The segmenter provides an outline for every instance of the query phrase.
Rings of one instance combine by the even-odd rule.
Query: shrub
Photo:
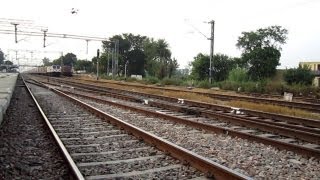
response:
[[[291,69],[287,70],[287,71],[284,75],[284,79],[289,85],[294,84],[300,84],[307,85],[311,85],[314,78],[314,74],[312,74],[312,73],[308,66],[299,66],[296,70],[295,68]]]
[[[162,79],[161,84],[164,85],[171,85],[180,86],[178,85],[182,84],[182,80],[174,78],[169,78],[165,77],[167,78]]]
[[[212,85],[208,82],[210,81],[205,80],[204,81],[200,81],[196,83],[198,84],[196,86],[200,88],[203,88],[208,89],[212,87]]]
[[[224,81],[220,83],[219,86],[220,88],[226,90],[230,90],[237,91],[240,86],[241,88],[241,84],[237,82],[233,81]]]
[[[248,77],[247,72],[245,69],[239,68],[234,68],[236,69],[232,69],[229,73],[227,81],[228,79],[228,81],[239,82],[244,82],[248,81]]]
[[[145,81],[149,84],[155,84],[159,82],[159,79],[156,77],[150,76],[146,78]]]
[[[139,81],[139,80],[133,77],[127,77],[126,80],[128,82],[135,82]]]
[[[316,87],[308,86],[301,84],[293,84],[291,85],[286,85],[284,86],[284,90],[285,92],[289,92],[294,94],[294,96],[317,96],[318,92],[319,94],[319,89]]]
[[[267,82],[264,88],[265,88],[265,92],[269,94],[277,94],[282,95],[284,91],[284,88],[285,84],[277,81],[275,82],[270,80],[268,81]]]
[[[245,82],[227,81],[223,81],[225,82],[220,82],[219,87],[222,89],[226,90],[230,90],[244,92],[250,92],[261,93],[265,92],[265,90],[266,82],[262,81],[252,82],[253,81]]]

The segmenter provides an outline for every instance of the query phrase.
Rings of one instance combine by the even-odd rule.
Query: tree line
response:
[[[276,67],[280,64],[281,50],[281,46],[286,43],[288,31],[280,26],[269,26],[271,27],[261,28],[254,31],[242,32],[237,41],[236,45],[242,52],[241,57],[230,57],[227,55],[218,53],[213,56],[212,63],[212,73],[214,82],[226,81],[228,79],[236,79],[237,76],[241,77],[242,81],[261,81],[268,78],[272,78],[276,73]],[[117,60],[117,72],[114,72],[119,76],[123,76],[125,73],[130,76],[131,74],[140,75],[144,77],[154,77],[159,79],[177,77],[180,73],[176,70],[179,66],[176,59],[172,57],[172,54],[168,43],[163,39],[155,39],[145,36],[128,33],[111,36],[108,41],[102,41],[102,52],[99,58],[99,72],[110,73],[113,66],[112,61],[114,55],[115,43],[117,42],[118,49]],[[191,68],[191,72],[186,79],[192,79],[198,81],[206,81],[209,79],[210,63],[210,56],[200,52],[189,64]],[[75,54],[69,53],[51,62],[47,59],[43,59],[44,65],[55,64],[61,64],[61,60],[64,65],[70,65],[74,66],[75,70],[85,70],[88,72],[96,72],[97,56],[90,61],[82,60],[78,60]],[[284,80],[289,84],[299,83],[309,85],[314,77],[311,72],[307,67],[300,67],[296,69],[289,69],[285,75]]]
[[[222,54],[215,54],[212,61],[212,72],[214,81],[222,81],[226,80],[231,76],[245,77],[241,81],[261,81],[273,77],[276,73],[276,67],[280,65],[281,49],[282,51],[281,45],[286,43],[288,31],[280,26],[272,26],[265,28],[261,28],[255,31],[246,32],[242,32],[241,36],[238,39],[236,45],[242,52],[241,57],[232,57]],[[289,84],[294,84],[294,83],[307,85],[311,85],[314,76],[308,67],[300,67],[288,70],[284,75],[284,80]],[[190,64],[192,68],[191,77],[197,80],[209,79],[209,63],[210,56],[199,53]]]
[[[5,58],[4,54],[0,48],[0,66],[2,64],[7,65],[11,65],[14,64],[10,61],[5,59]]]
[[[146,76],[152,76],[161,79],[165,77],[171,78],[179,66],[177,61],[172,55],[169,45],[164,39],[155,40],[146,36],[135,35],[129,34],[114,35],[106,41],[102,41],[102,52],[99,58],[99,71],[105,73],[109,70],[111,73],[113,55],[114,57],[115,42],[118,42],[118,51],[117,57],[118,61],[116,74],[119,76],[124,76],[126,68],[128,75],[132,74]],[[72,52],[50,62],[48,58],[43,59],[43,65],[61,64],[61,59],[64,65],[73,65],[76,70],[85,70],[88,72],[96,72],[97,57],[93,57],[91,61],[82,60],[78,60],[76,56]]]

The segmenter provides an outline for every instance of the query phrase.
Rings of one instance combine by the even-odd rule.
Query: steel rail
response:
[[[126,130],[131,133],[137,137],[142,139],[146,142],[157,147],[159,149],[168,153],[172,156],[187,164],[189,164],[199,170],[207,174],[209,177],[212,176],[216,179],[253,179],[249,177],[239,173],[222,165],[201,156],[193,152],[176,145],[162,138],[156,136],[148,132],[134,126],[122,120],[108,114],[98,109],[75,98],[70,96],[63,92],[54,88],[49,88],[54,92],[64,97],[81,106],[99,117],[104,119],[111,123],[116,125]]]
[[[231,95],[212,93],[207,93],[196,91],[179,89],[167,88],[163,87],[145,86],[141,85],[125,84],[127,86],[143,88],[149,88],[161,90],[166,90],[178,92],[184,92],[197,94],[219,99],[226,100],[235,100],[248,101],[258,103],[265,103],[269,104],[280,105],[292,108],[297,108],[320,113],[320,104],[316,103],[303,102],[299,102],[291,101],[291,102],[283,100],[278,99],[274,99],[258,97],[243,96]],[[107,83],[119,85],[124,85],[123,83],[113,82],[104,82],[102,83]],[[83,80],[85,81],[94,82],[92,83],[97,83],[97,81],[93,80]],[[98,82],[101,83],[101,81]]]
[[[42,116],[54,139],[67,162],[67,163],[75,178],[79,180],[84,180],[84,178],[80,171],[73,160],[71,156],[57,134],[50,122],[46,116],[38,102],[31,91],[30,88],[25,81],[21,75],[21,77],[22,79],[29,93],[29,94],[33,100]]]
[[[186,107],[181,107],[171,104],[164,104],[159,102],[151,101],[147,103],[151,105],[152,106],[154,106],[172,110],[183,112],[194,112],[194,114],[196,114],[200,116],[209,117],[224,121],[230,122],[238,125],[242,125],[247,127],[256,128],[260,130],[278,134],[289,137],[295,138],[309,142],[314,143],[320,144],[320,134],[312,133],[294,129],[286,127],[282,127],[255,120],[248,118],[230,115],[228,114],[218,113],[206,110],[202,111]]]
[[[268,118],[281,121],[284,121],[297,124],[314,127],[319,128],[320,128],[320,122],[319,120],[303,118],[291,116],[277,114],[273,113],[269,113],[255,110],[252,110],[241,108],[241,111],[248,115],[261,117],[264,118]],[[184,103],[187,105],[193,105],[205,108],[224,111],[231,111],[233,107],[227,106],[219,105],[202,102],[195,101],[191,100],[185,100],[184,98]],[[174,98],[166,96],[149,94],[140,92],[134,92],[135,93],[143,96],[160,99],[173,102],[177,102],[179,98]],[[103,91],[108,93],[110,93],[106,91],[98,88],[103,88],[107,89],[116,90],[120,92],[132,92],[132,91],[121,90],[119,89],[108,88],[97,86],[91,85],[91,87],[84,87],[87,89],[99,91]],[[82,83],[68,82],[66,83],[70,83],[73,85],[78,86],[82,87],[86,85]],[[312,130],[315,132],[317,132],[317,130]],[[311,129],[309,130],[312,131]]]
[[[263,120],[257,119],[248,118],[246,117],[236,116],[224,113],[219,113],[206,110],[201,110],[196,108],[182,107],[170,104],[170,105],[165,104],[157,102],[150,101],[149,104],[155,106],[180,112],[185,112],[198,115],[201,115],[205,117],[212,117],[220,120],[242,125],[253,128],[257,128],[263,131],[269,131],[267,132],[277,133],[284,136],[295,138],[309,142],[319,144],[320,142],[320,134],[318,129],[297,126],[293,125],[274,122],[267,122]],[[139,101],[139,99],[122,95],[113,95],[111,96],[116,96],[116,98],[128,100],[133,101]],[[162,97],[163,99],[170,100],[177,100],[167,97]],[[220,107],[219,110],[226,110],[225,107]],[[155,98],[159,98],[158,96]]]
[[[202,129],[217,133],[226,134],[230,135],[234,137],[238,137],[258,142],[260,143],[261,142],[265,144],[276,146],[276,147],[296,152],[306,156],[313,156],[317,158],[320,158],[320,150],[310,148],[293,144],[288,143],[269,138],[262,137],[251,134],[246,133],[233,130],[226,128],[220,127],[213,125],[197,122],[165,114],[160,113],[153,111],[148,110],[130,106],[110,101],[105,100],[90,96],[64,91],[65,93],[70,94],[89,99],[99,102],[131,110],[156,117],[164,118],[164,119],[173,121],[179,123],[188,125],[193,127]]]

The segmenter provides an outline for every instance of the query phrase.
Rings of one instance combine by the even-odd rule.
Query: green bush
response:
[[[161,80],[161,82],[162,85],[173,85],[178,86],[182,84],[182,80],[174,78],[167,78],[167,77]]]
[[[240,68],[234,68],[236,69],[232,69],[229,73],[227,80],[227,81],[238,82],[244,82],[248,81],[248,79],[247,70]]]
[[[265,91],[265,82],[261,81],[255,82],[251,81],[247,82],[243,82],[229,81],[222,81],[224,82],[220,82],[219,85],[220,88],[225,90],[229,90],[241,92],[247,92],[260,93],[264,93]]]
[[[290,69],[286,71],[284,75],[284,79],[289,85],[294,84],[300,84],[307,85],[311,85],[313,80],[315,76],[311,71],[308,66],[300,66],[296,69]]]
[[[240,86],[241,88],[241,83],[240,83],[233,81],[224,81],[219,83],[219,88],[226,90],[230,90],[237,91]]]
[[[272,94],[283,95],[284,89],[285,84],[278,81],[274,81],[276,82],[269,80],[268,80],[264,88],[265,88],[265,93]]]
[[[145,79],[145,82],[148,84],[155,84],[159,83],[159,79],[157,77],[149,76]]]
[[[203,80],[205,81],[198,81],[196,87],[208,89],[212,87],[212,83],[211,85],[208,80]]]
[[[289,92],[294,94],[294,96],[311,96],[317,97],[320,91],[319,88],[311,86],[307,86],[302,84],[294,84],[290,85],[285,85],[284,88],[284,92]]]
[[[252,81],[248,82],[242,83],[242,87],[244,92],[260,93],[264,93],[265,89],[264,90],[265,84],[262,82],[250,82]]]
[[[110,80],[112,79],[112,76],[106,76],[108,75],[104,73],[100,75],[99,78]]]
[[[126,80],[128,82],[138,82],[139,80],[133,77],[127,77]]]

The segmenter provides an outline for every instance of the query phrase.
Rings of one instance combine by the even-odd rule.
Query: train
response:
[[[52,76],[56,77],[63,76],[72,76],[73,74],[73,70],[72,66],[63,65],[65,66],[57,65],[52,65],[50,66],[42,66],[34,68],[26,72],[26,73],[42,75]]]

